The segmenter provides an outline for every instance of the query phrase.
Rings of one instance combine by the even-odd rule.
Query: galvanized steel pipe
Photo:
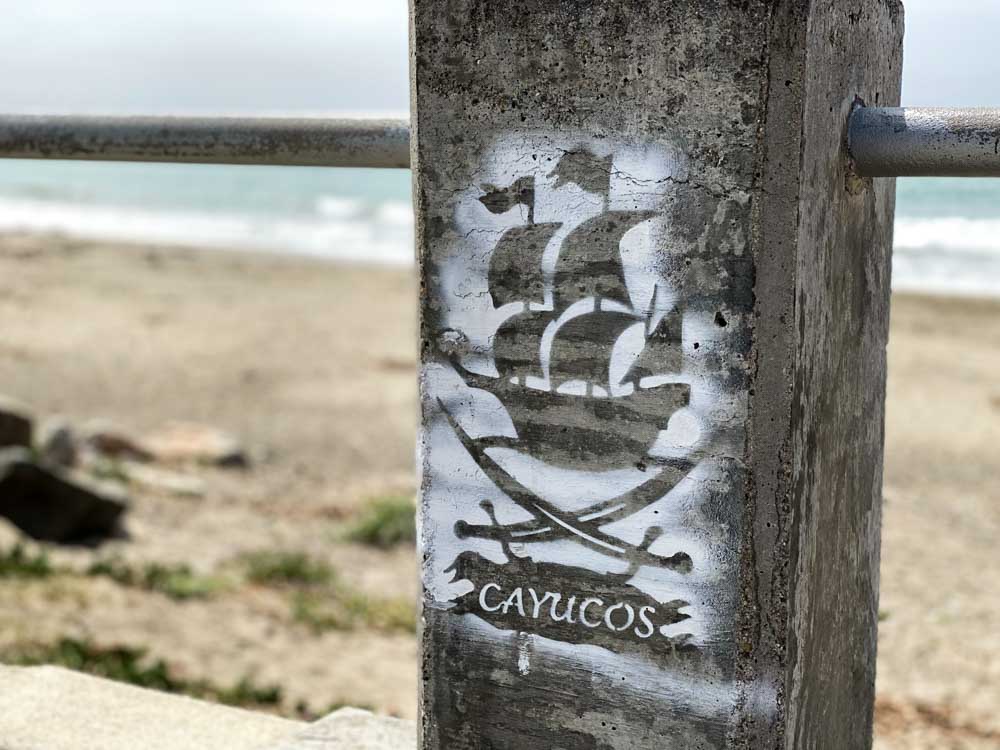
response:
[[[356,167],[405,168],[409,167],[409,122],[399,119],[48,116],[0,115],[0,158],[18,158]],[[847,143],[857,171],[861,176],[1000,176],[1000,109],[858,108],[851,114]]]
[[[936,176],[1000,177],[1000,109],[894,108],[878,108],[858,107],[851,115],[848,132],[848,146],[858,174],[868,177]]]
[[[409,168],[409,122],[398,119],[240,118],[188,117],[33,116],[0,114],[0,158],[54,159],[306,166]]]

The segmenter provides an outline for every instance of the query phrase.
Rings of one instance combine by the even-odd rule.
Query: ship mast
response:
[[[531,310],[531,303],[545,304],[545,281],[542,261],[547,245],[561,227],[562,223],[534,223],[535,186],[533,177],[522,177],[508,187],[485,186],[486,194],[479,199],[491,213],[504,213],[521,204],[527,208],[527,223],[507,230],[501,237],[491,255],[488,276],[489,291],[495,309],[517,302],[522,303],[522,310],[507,319],[498,329],[493,338],[494,363],[501,380],[519,385],[526,384],[528,376],[541,377],[540,353],[542,336],[553,319],[552,312]]]
[[[600,385],[610,392],[610,367],[612,351],[620,336],[644,317],[634,310],[625,275],[620,246],[623,237],[636,226],[654,216],[652,212],[607,210],[584,222],[569,234],[561,247],[554,278],[553,296],[557,316],[582,299],[593,298],[593,311],[571,318],[555,333],[550,360],[550,379],[555,390],[568,381],[581,380],[587,384],[587,395],[593,395],[593,385]],[[605,300],[616,302],[626,310],[607,310],[603,304]],[[599,372],[595,372],[598,361],[602,362]]]

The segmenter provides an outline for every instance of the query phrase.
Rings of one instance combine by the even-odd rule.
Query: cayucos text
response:
[[[614,633],[629,633],[641,639],[647,639],[653,636],[659,629],[656,623],[657,614],[655,606],[645,605],[636,607],[626,602],[610,602],[598,597],[565,596],[561,593],[549,591],[538,592],[535,588],[519,586],[507,593],[500,584],[486,583],[478,592],[479,607],[486,613],[494,613],[534,620],[546,619],[556,623],[578,624],[586,628],[605,629]]]

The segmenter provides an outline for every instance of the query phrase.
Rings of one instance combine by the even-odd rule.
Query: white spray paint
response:
[[[588,138],[556,138],[543,134],[519,134],[499,139],[466,189],[455,197],[454,236],[437,278],[443,321],[467,371],[493,377],[499,375],[490,353],[492,336],[507,318],[527,310],[555,310],[551,281],[563,241],[578,226],[608,210],[657,212],[655,216],[629,231],[621,242],[621,256],[633,309],[652,309],[651,327],[683,302],[682,293],[663,273],[661,260],[672,244],[667,212],[677,183],[688,177],[681,152],[662,145],[638,146]],[[740,458],[738,426],[746,409],[745,396],[719,388],[698,364],[706,354],[727,355],[727,333],[706,316],[693,313],[683,315],[684,367],[681,372],[641,381],[642,388],[675,381],[690,384],[690,404],[674,414],[650,451],[651,458],[696,457],[700,462],[674,489],[639,512],[601,527],[601,531],[636,546],[652,526],[664,531],[648,551],[665,557],[682,551],[693,561],[690,573],[643,565],[630,583],[658,601],[685,600],[688,619],[659,629],[664,637],[688,634],[696,647],[726,637],[726,627],[713,605],[712,587],[731,586],[732,550],[726,547],[726,530],[705,523],[701,509],[708,486],[725,487],[730,480],[719,460]],[[509,499],[482,472],[436,406],[439,400],[456,423],[474,439],[490,436],[517,437],[517,431],[499,398],[483,390],[472,388],[446,363],[425,363],[422,380],[424,399],[432,406],[423,437],[427,472],[423,512],[424,586],[429,605],[444,608],[471,589],[469,581],[454,581],[447,569],[462,552],[475,552],[498,564],[507,560],[499,541],[456,535],[455,521],[483,524],[487,519],[479,503],[489,501],[501,526],[532,521],[533,515]],[[534,177],[534,221],[562,223],[545,248],[541,265],[547,281],[544,304],[511,303],[494,310],[488,279],[490,254],[505,231],[526,224],[528,209],[519,204],[495,214],[480,201],[486,186],[505,186],[527,176]],[[563,511],[573,513],[618,496],[655,476],[658,467],[589,471],[556,467],[511,447],[495,447],[486,453],[524,486]],[[629,563],[566,538],[516,542],[513,550],[538,562],[568,565],[602,574],[622,574]],[[600,158],[612,158],[606,199],[573,182],[558,184],[552,169],[564,154],[584,149]],[[636,661],[604,650],[525,637],[518,641],[517,670],[523,676],[531,671],[530,643],[536,641],[561,654],[584,651],[595,669],[617,670]],[[619,382],[646,343],[644,326],[636,325],[621,336],[612,353],[610,395],[627,396],[635,386]],[[547,329],[541,341],[542,377],[527,378],[526,388],[551,389],[549,355],[556,332],[566,321],[593,310],[593,304],[584,299],[566,309]],[[706,682],[683,684],[670,682],[688,701],[705,702]],[[561,386],[559,393],[586,392],[584,383],[572,382]],[[500,632],[482,622],[481,634]],[[662,681],[663,675],[656,669],[647,676]],[[499,586],[480,594],[498,595]]]

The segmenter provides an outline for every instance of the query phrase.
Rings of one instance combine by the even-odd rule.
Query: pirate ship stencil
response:
[[[564,153],[545,177],[548,191],[571,184],[603,203],[600,211],[567,229],[560,221],[536,221],[536,175],[521,176],[505,185],[483,185],[478,201],[490,213],[500,215],[518,207],[524,222],[505,229],[489,254],[486,281],[493,312],[510,311],[490,339],[494,375],[470,369],[459,352],[441,354],[468,389],[494,395],[508,415],[515,434],[472,436],[440,397],[437,403],[445,420],[467,454],[503,495],[526,512],[530,519],[502,525],[487,502],[484,523],[459,520],[453,528],[458,538],[499,541],[507,563],[496,563],[467,550],[448,568],[456,580],[472,581],[474,590],[453,600],[458,612],[473,612],[496,625],[522,628],[557,619],[546,614],[572,618],[574,605],[598,602],[617,613],[600,628],[606,648],[607,632],[641,634],[635,618],[654,619],[657,608],[670,613],[666,621],[648,628],[650,636],[661,631],[670,649],[686,648],[687,636],[667,637],[667,628],[686,619],[684,600],[657,601],[629,583],[642,566],[664,569],[683,575],[692,571],[693,559],[683,549],[663,554],[652,551],[666,530],[652,525],[639,542],[630,542],[608,529],[659,502],[687,476],[694,465],[690,457],[664,457],[652,450],[673,416],[690,404],[690,384],[683,379],[683,312],[677,304],[665,310],[663,288],[655,284],[647,304],[634,302],[621,249],[627,234],[660,216],[657,211],[610,207],[614,155],[601,156],[583,149]],[[582,508],[568,509],[525,484],[494,449],[509,449],[555,469],[595,473],[634,468],[649,475],[637,485]],[[532,545],[571,541],[603,556],[624,561],[627,571],[603,578],[569,559],[563,563],[540,563],[514,551],[514,545]],[[501,580],[511,581],[509,599],[493,603],[481,593]],[[537,606],[524,608],[525,591],[531,591]],[[555,630],[557,640],[568,640],[564,624]],[[543,261],[557,244],[554,267]],[[548,591],[554,579],[566,590],[560,592]],[[626,367],[612,366],[625,351]],[[580,612],[580,625],[590,628],[588,617]],[[596,586],[605,596],[587,598]],[[550,597],[540,604],[541,591]]]

